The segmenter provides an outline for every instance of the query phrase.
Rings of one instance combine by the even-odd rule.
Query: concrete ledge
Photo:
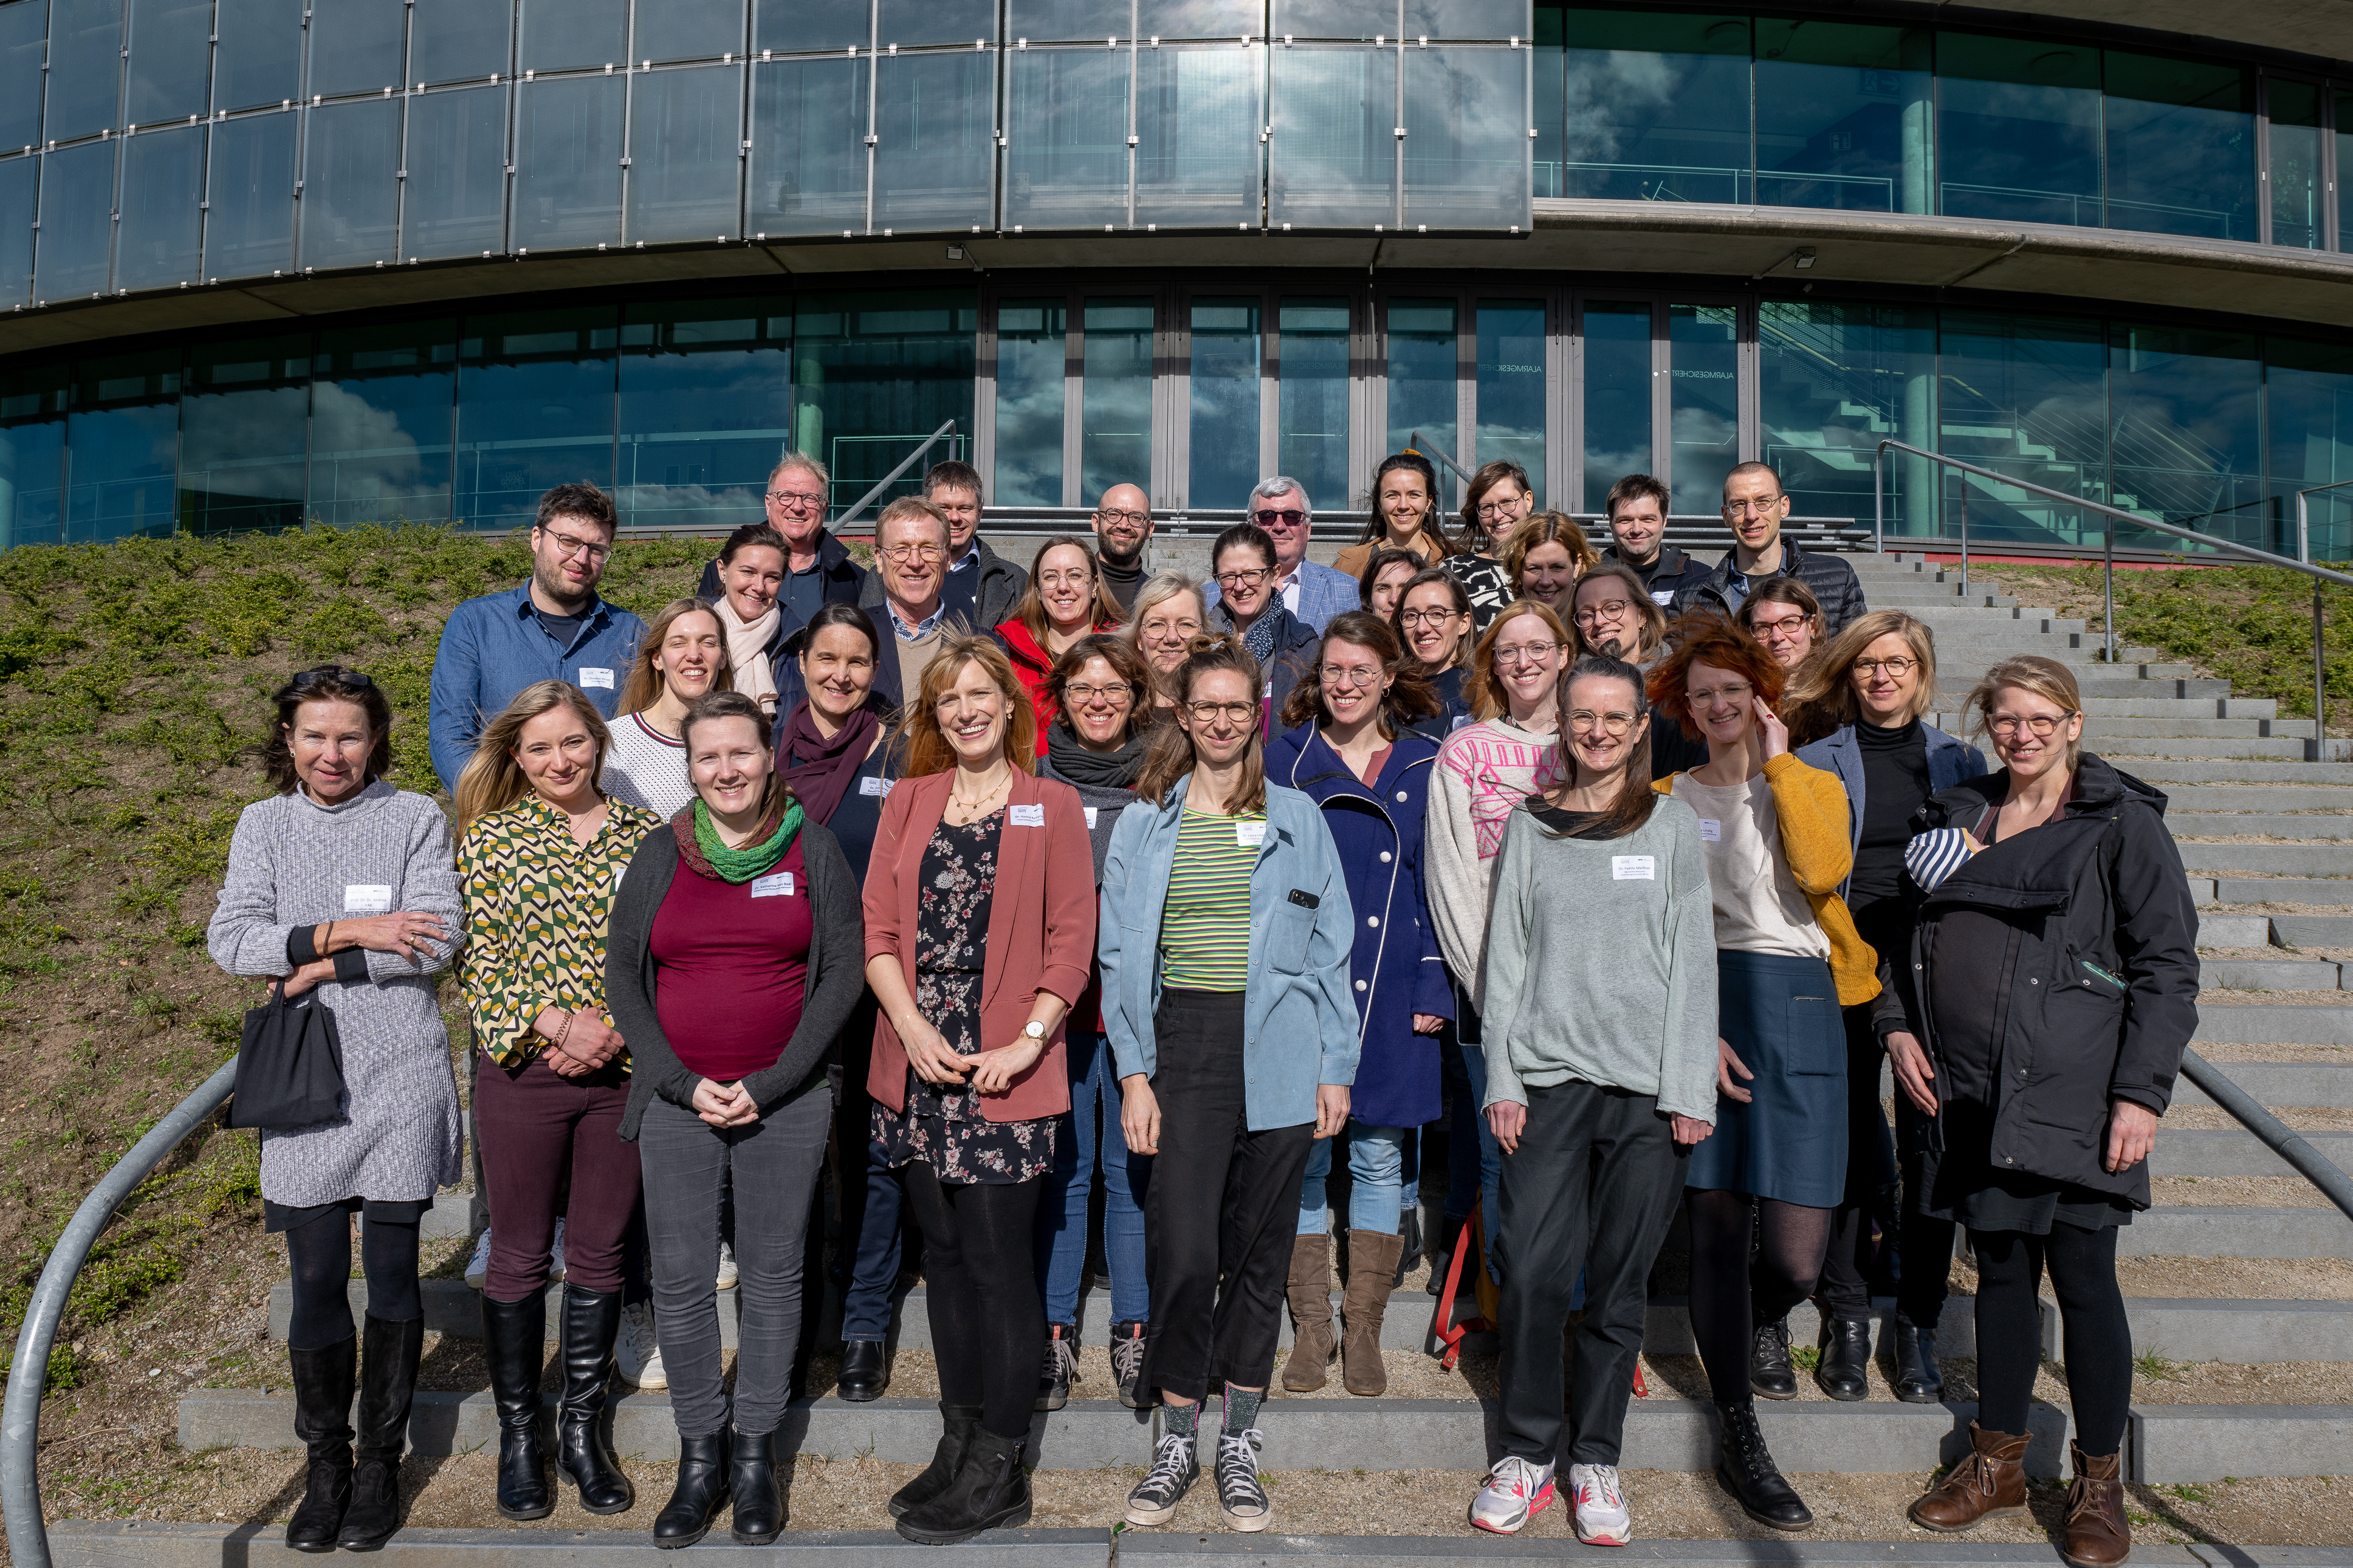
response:
[[[2322,960],[2283,959],[2207,959],[2201,962],[2201,986],[2208,989],[2270,991],[2332,991],[2341,989],[2339,963]]]
[[[2135,1350],[2159,1353],[2169,1360],[2256,1364],[2281,1363],[2353,1361],[2353,1303],[2337,1300],[2253,1300],[2174,1299],[2131,1299],[2126,1302]],[[2056,1304],[2045,1300],[2046,1335]]]
[[[418,1281],[427,1331],[469,1339],[481,1339],[480,1293],[459,1279],[430,1279]],[[268,1333],[272,1340],[283,1342],[291,1320],[291,1282],[281,1280],[273,1285],[269,1300]],[[718,1292],[722,1348],[737,1348],[740,1305],[736,1290]],[[546,1320],[545,1342],[554,1346],[561,1338],[564,1287],[561,1283],[549,1285],[545,1292]],[[354,1322],[364,1313],[367,1295],[364,1279],[353,1279],[347,1289]]]
[[[55,1568],[219,1568],[318,1563],[320,1558],[287,1548],[282,1526],[64,1521],[49,1528]],[[500,1528],[481,1530],[403,1528],[372,1558],[396,1568],[506,1568],[514,1563],[582,1564],[600,1568],[671,1561],[672,1553],[658,1552],[642,1530],[560,1531]],[[913,1544],[892,1531],[792,1531],[772,1547],[744,1547],[728,1541],[723,1530],[697,1546],[696,1554],[723,1552],[743,1564],[818,1563],[824,1568],[863,1568],[870,1563],[911,1562],[936,1549]],[[955,1562],[983,1568],[1110,1568],[1112,1550],[1109,1530],[991,1531],[959,1547]]]
[[[2056,1564],[2058,1553],[2049,1545],[1990,1543],[1962,1536],[1950,1541],[1839,1542],[1802,1540],[1636,1541],[1623,1547],[1593,1548],[1566,1538],[1524,1539],[1472,1535],[1457,1537],[1231,1535],[1166,1534],[1129,1529],[1118,1537],[1119,1557],[1148,1560],[1158,1568],[1176,1568],[1188,1560],[1229,1564],[1241,1561],[1345,1558],[1355,1568],[1392,1568],[1475,1561],[1526,1562],[1599,1561],[1668,1563],[1788,1564],[1886,1563],[1936,1564],[1943,1568],[1968,1568],[1972,1565]],[[2136,1543],[2131,1562],[2158,1568],[2207,1568],[2188,1548]],[[2314,1561],[2353,1564],[2353,1551]],[[2255,1548],[2248,1551],[2266,1553],[2283,1549]]]
[[[2299,903],[2324,907],[2353,905],[2353,882],[2338,878],[2285,876],[2264,878],[2230,876],[2226,873],[2218,879],[2216,901],[2232,904],[2271,902]],[[2285,747],[2295,742],[2279,742]]]
[[[2181,1405],[2135,1406],[2130,1418],[2129,1440],[2135,1479],[2160,1483],[2207,1481],[2225,1477],[2339,1476],[2353,1474],[2353,1407],[2284,1405]]]
[[[2131,1225],[2122,1227],[2118,1242],[2119,1255],[2270,1258],[2353,1258],[2353,1222],[2333,1207],[2297,1208],[2247,1205],[2159,1206],[2137,1215]]]
[[[2253,1005],[2243,1006],[2201,1008],[2199,1037],[2191,1043],[2269,1044],[2290,1043],[2353,1044],[2331,1037],[2345,1030],[2351,1015],[2340,1008]],[[2221,1071],[2265,1107],[2353,1109],[2353,1066],[2325,1062],[2237,1062],[2216,1063]],[[2185,1075],[2177,1079],[2173,1104],[2211,1106],[2213,1102]],[[2255,1016],[2242,1020],[2227,1016],[2235,1013]]]
[[[2154,1176],[2288,1176],[2297,1173],[2249,1131],[2233,1129],[2165,1129],[2160,1131],[2151,1156],[2150,1170]],[[2302,1134],[2306,1142],[2341,1168],[2353,1173],[2353,1132],[2310,1131]]]

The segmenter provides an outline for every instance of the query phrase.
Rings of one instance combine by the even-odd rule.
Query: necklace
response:
[[[1009,787],[1011,773],[1008,768],[995,784],[977,796],[968,798],[957,793],[952,785],[951,794],[951,804],[967,813],[975,812]]]

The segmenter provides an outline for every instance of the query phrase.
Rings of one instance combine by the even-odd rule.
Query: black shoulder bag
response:
[[[228,1126],[289,1132],[343,1120],[346,1096],[338,1031],[332,1013],[316,1001],[316,991],[290,1000],[279,984],[265,1005],[246,1013]]]

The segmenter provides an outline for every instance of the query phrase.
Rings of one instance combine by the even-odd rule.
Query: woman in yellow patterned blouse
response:
[[[458,866],[469,934],[458,972],[480,1049],[473,1110],[492,1210],[492,1250],[480,1300],[486,1346],[501,1431],[496,1503],[505,1518],[531,1521],[553,1510],[538,1436],[547,1281],[555,1217],[569,1172],[557,1462],[591,1513],[617,1513],[632,1506],[633,1491],[607,1449],[600,1425],[623,1315],[623,1245],[641,1205],[637,1146],[617,1136],[628,1088],[628,1052],[604,1010],[608,905],[635,849],[662,821],[655,813],[602,795],[596,784],[609,732],[583,691],[564,681],[533,684],[488,726],[457,787]]]

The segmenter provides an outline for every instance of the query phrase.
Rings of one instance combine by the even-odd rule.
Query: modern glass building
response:
[[[1752,10],[1417,0],[0,0],[0,543],[394,519],[510,526],[556,480],[613,485],[632,524],[722,528],[755,516],[765,469],[788,447],[822,455],[845,508],[921,445],[977,463],[1001,511],[1053,518],[1123,479],[1145,483],[1163,514],[1231,516],[1259,475],[1296,474],[1324,511],[1356,509],[1378,456],[1415,439],[1468,468],[1500,456],[1525,463],[1550,505],[1585,512],[1630,468],[1666,478],[1679,512],[1707,513],[1727,467],[1758,456],[1780,466],[1804,515],[1872,519],[1873,446],[1890,437],[2086,498],[2290,552],[2295,492],[2353,478],[2353,224],[2338,180],[2353,158],[2353,14],[2148,0],[2123,30],[2105,0],[1965,7],[1853,0]],[[2059,548],[2099,539],[2097,523],[1990,482],[1968,481],[1971,536]],[[1963,481],[1896,464],[1887,516],[1899,537],[1950,535]],[[2312,498],[2318,554],[2353,555],[2352,487]]]

